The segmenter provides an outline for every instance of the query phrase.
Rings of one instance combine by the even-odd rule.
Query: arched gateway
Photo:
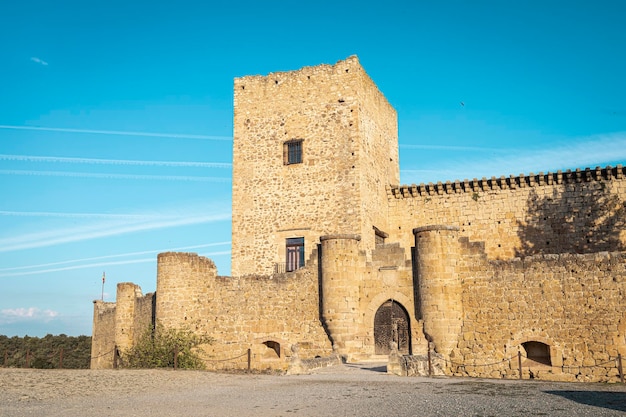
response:
[[[410,354],[410,322],[408,314],[402,305],[393,300],[388,300],[380,306],[375,315],[374,320],[374,328],[375,354],[386,355],[390,353],[390,342],[396,342],[399,354]]]

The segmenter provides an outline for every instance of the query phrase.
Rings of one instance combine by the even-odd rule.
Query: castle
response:
[[[539,377],[569,380],[606,381],[617,379],[616,369],[601,366],[626,353],[626,171],[623,166],[400,186],[397,114],[354,56],[335,64],[234,79],[233,203],[232,214],[232,277],[219,276],[212,260],[189,253],[159,253],[156,292],[145,295],[132,283],[118,283],[116,303],[94,301],[92,368],[112,368],[114,350],[124,353],[152,323],[171,328],[186,328],[215,340],[201,351],[209,368],[245,367],[248,348],[252,368],[286,369],[293,360],[338,355],[349,361],[386,357],[392,348],[405,355],[425,354],[430,348],[444,360],[446,374],[492,377],[517,377],[517,366],[505,361],[521,351],[529,368],[536,366]]]

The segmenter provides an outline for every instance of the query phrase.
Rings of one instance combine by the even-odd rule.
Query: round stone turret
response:
[[[218,272],[212,260],[193,253],[186,253],[166,252],[158,255],[157,262],[157,286],[156,309],[156,321],[166,327],[179,328],[197,326],[199,320],[204,319],[204,311],[210,299],[209,294]]]
[[[342,234],[340,235],[328,235],[320,237],[321,245],[322,293],[321,291],[323,323],[326,327],[334,347],[337,353],[347,358],[352,354],[361,353],[363,348],[355,339],[359,325],[359,286],[358,279],[360,235]]]
[[[444,355],[449,355],[452,349],[456,348],[463,321],[462,293],[461,280],[458,273],[459,248],[458,237],[459,228],[454,226],[434,225],[414,229],[418,274],[421,314],[424,321],[424,331],[426,335],[434,344],[437,352]]]

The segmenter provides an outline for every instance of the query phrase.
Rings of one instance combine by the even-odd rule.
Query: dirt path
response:
[[[278,375],[224,374],[196,371],[150,370],[54,370],[0,369],[0,416],[20,417],[25,416],[306,416],[416,416],[622,416],[626,415],[626,385],[559,383],[441,378],[405,378],[386,374],[382,365],[353,365],[347,364],[324,369],[309,375],[288,376]]]

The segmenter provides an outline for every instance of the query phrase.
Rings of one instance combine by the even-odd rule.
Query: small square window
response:
[[[303,139],[298,139],[296,140],[291,140],[284,143],[284,150],[283,148],[284,156],[284,164],[286,165],[297,164],[302,163],[302,147]]]

